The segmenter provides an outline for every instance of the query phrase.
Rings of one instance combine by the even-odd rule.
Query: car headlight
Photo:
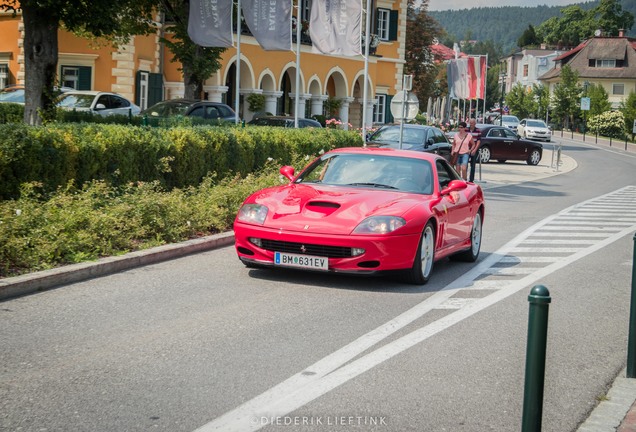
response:
[[[392,232],[406,224],[406,222],[402,217],[388,216],[374,216],[366,219],[357,226],[353,232],[356,234],[386,234]]]
[[[269,209],[265,206],[257,204],[246,204],[241,207],[238,214],[238,220],[244,222],[249,223],[262,224],[266,221],[265,220]]]

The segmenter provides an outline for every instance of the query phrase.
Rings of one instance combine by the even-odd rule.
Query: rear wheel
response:
[[[406,279],[407,282],[413,284],[422,285],[427,283],[432,272],[434,261],[435,237],[435,231],[432,222],[428,222],[425,227],[422,234],[417,252],[412,268],[407,272]]]
[[[480,149],[481,161],[483,163],[487,163],[490,161],[491,157],[491,152],[489,147],[488,146],[484,146]]]
[[[471,262],[476,261],[478,257],[480,252],[482,229],[482,219],[481,214],[478,210],[474,218],[470,236],[471,241],[470,248],[463,252],[457,254],[452,257],[453,259],[462,261]]]
[[[537,165],[540,161],[541,157],[541,153],[537,149],[533,149],[530,153],[527,160],[527,164],[530,165]]]

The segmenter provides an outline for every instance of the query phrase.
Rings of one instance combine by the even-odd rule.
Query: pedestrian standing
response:
[[[481,134],[480,130],[476,126],[476,120],[473,118],[469,120],[468,131],[472,136],[474,143],[473,147],[471,150],[469,163],[470,167],[469,176],[469,181],[474,183],[475,175],[476,163],[479,157],[479,149],[481,142]]]
[[[466,123],[462,121],[458,125],[459,132],[454,135],[453,140],[451,154],[451,161],[456,153],[457,155],[457,161],[455,165],[455,170],[461,175],[462,179],[467,180],[467,168],[471,150],[475,144],[471,134],[467,132],[467,127]]]

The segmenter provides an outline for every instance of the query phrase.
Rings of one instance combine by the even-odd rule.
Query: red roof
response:
[[[589,40],[589,39],[581,43],[576,47],[558,56],[554,59],[555,62],[571,56],[581,50],[588,44]]]
[[[455,51],[452,49],[442,44],[438,43],[439,44],[434,44],[430,46],[431,53],[432,53],[436,61],[443,61],[450,60],[455,58]],[[466,57],[467,55],[460,51],[459,57]]]

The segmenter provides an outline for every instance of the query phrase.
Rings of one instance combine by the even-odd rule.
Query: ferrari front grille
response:
[[[333,258],[344,258],[352,256],[352,251],[350,247],[330,246],[302,243],[279,241],[262,239],[262,247],[267,250],[274,252],[285,252],[289,253],[310,255]]]

